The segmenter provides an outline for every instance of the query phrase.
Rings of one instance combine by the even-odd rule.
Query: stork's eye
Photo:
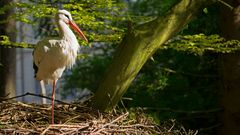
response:
[[[65,17],[66,17],[70,20],[69,16],[65,14],[64,13]]]

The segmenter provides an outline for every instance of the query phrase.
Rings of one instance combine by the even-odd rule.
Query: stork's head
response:
[[[56,19],[59,20],[63,21],[65,23],[71,27],[79,34],[81,38],[87,42],[88,42],[88,41],[84,34],[83,33],[73,20],[71,14],[66,10],[58,10],[57,14],[56,15]]]

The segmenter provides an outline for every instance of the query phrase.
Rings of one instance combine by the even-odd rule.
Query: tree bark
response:
[[[10,48],[5,48],[1,46],[0,49],[0,64],[1,62],[0,71],[0,76],[1,74],[0,81],[0,97],[11,97],[15,96],[15,80],[16,72],[15,74],[16,64],[16,51],[14,48],[8,49]],[[11,19],[7,21],[7,22],[0,25],[0,35],[5,35],[9,37],[11,41],[15,41],[16,37],[15,21],[12,19]],[[0,15],[0,20],[6,21],[9,16],[14,12],[13,9],[9,9],[2,15]],[[4,1],[0,1],[0,8],[12,2],[12,0],[2,0]]]
[[[223,126],[219,128],[219,134],[222,135],[227,135],[225,134],[234,135],[240,135],[240,105],[239,107],[240,99],[240,55],[239,51],[231,54],[222,54],[219,59],[220,66],[221,82],[221,90],[220,103],[224,109],[224,111],[220,116],[222,120]],[[235,10],[231,10],[225,6],[221,6],[221,18],[220,22],[221,32],[222,36],[229,40],[233,39],[238,40],[240,40],[240,1],[238,0],[225,0],[225,2],[233,6]]]
[[[92,106],[102,111],[112,110],[117,104],[146,61],[152,56],[157,49],[169,39],[173,36],[177,34],[181,29],[194,18],[198,11],[207,5],[215,2],[215,0],[181,0],[178,4],[173,7],[166,15],[158,17],[154,20],[141,25],[129,30],[122,42],[118,47],[113,58],[112,62],[108,68],[104,78],[102,82],[96,92],[92,100]]]

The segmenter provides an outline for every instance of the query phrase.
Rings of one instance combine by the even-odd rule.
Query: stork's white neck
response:
[[[63,48],[63,52],[66,56],[66,61],[65,61],[67,66],[69,67],[73,67],[72,66],[75,62],[77,55],[77,53],[80,48],[80,46],[79,45],[76,37],[72,31],[66,23],[61,20],[60,19],[57,23],[59,30],[59,32],[61,40],[64,40],[62,44],[63,45],[65,45],[65,47],[62,47],[66,49],[64,50]],[[66,51],[67,48],[67,53]]]
[[[78,43],[78,42],[76,37],[72,31],[66,23],[61,20],[60,19],[57,23],[59,30],[60,38],[62,38],[64,40],[70,41],[71,42],[79,44]]]

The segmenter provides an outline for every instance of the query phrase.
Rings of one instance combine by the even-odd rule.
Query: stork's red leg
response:
[[[56,84],[57,80],[54,80],[53,83],[52,98],[52,125],[54,125],[54,108],[55,94]]]

